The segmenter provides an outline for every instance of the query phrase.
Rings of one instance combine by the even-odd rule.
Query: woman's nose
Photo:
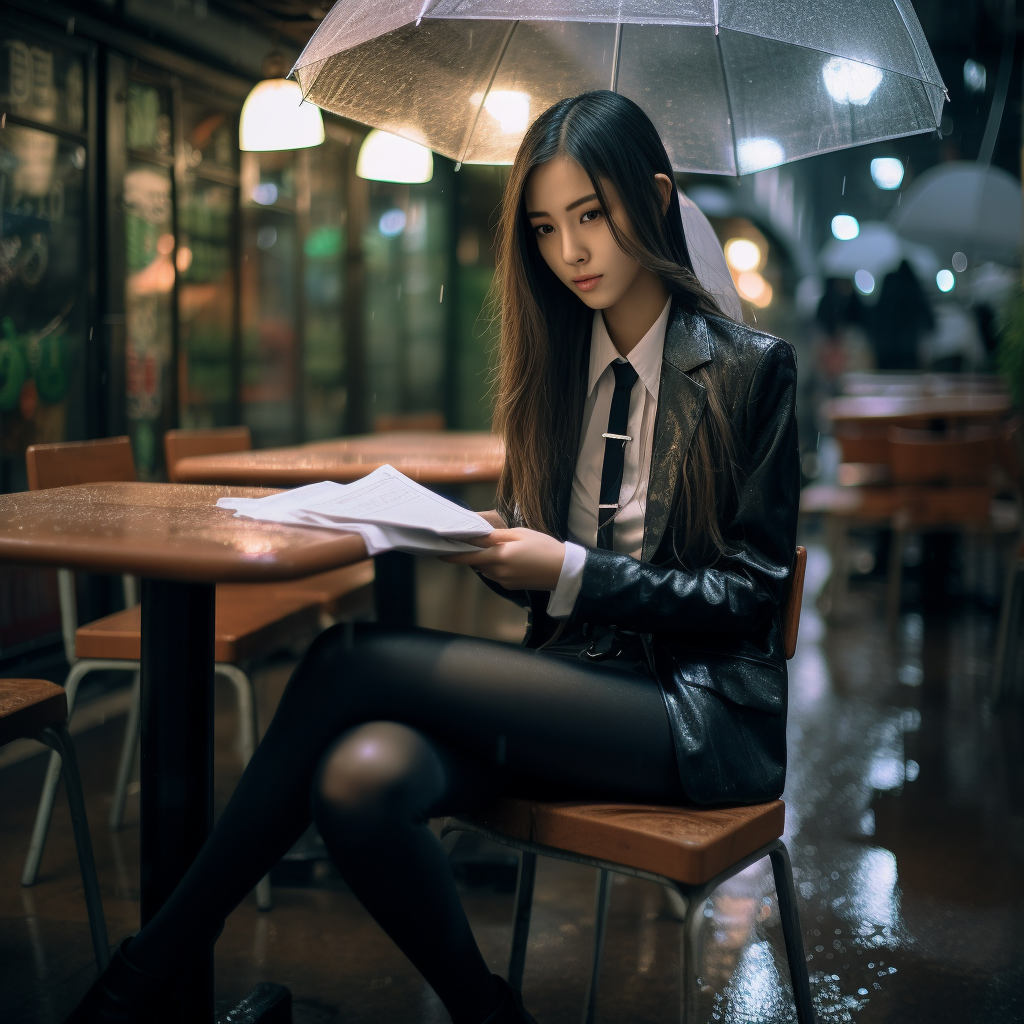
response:
[[[573,265],[584,263],[589,255],[581,244],[567,234],[563,237],[563,259],[566,264]]]

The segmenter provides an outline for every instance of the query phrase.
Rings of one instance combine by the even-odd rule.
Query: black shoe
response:
[[[498,1007],[482,1024],[537,1024],[536,1020],[523,1006],[521,995],[515,992],[501,976],[493,975],[501,993],[501,1001]]]
[[[127,938],[116,949],[107,968],[94,983],[64,1024],[161,1024],[168,1019],[168,998],[174,987],[172,980],[151,975],[136,968],[124,956],[132,939]]]

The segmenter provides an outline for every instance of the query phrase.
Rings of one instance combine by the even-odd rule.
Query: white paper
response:
[[[258,499],[225,497],[218,500],[218,507],[233,510],[237,516],[291,525],[325,527],[356,533],[363,537],[370,556],[392,549],[428,555],[480,550],[463,539],[488,535],[493,529],[482,517],[427,489],[386,464],[352,484],[344,485],[328,481],[308,485]]]

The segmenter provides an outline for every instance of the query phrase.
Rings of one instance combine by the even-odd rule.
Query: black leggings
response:
[[[157,973],[176,971],[187,962],[188,951],[214,940],[228,915],[315,819],[334,862],[358,898],[434,988],[457,1024],[478,1024],[498,1005],[498,991],[472,936],[442,847],[427,825],[429,817],[473,811],[500,794],[618,799],[666,803],[683,801],[668,721],[658,686],[637,656],[602,662],[582,661],[571,644],[558,651],[532,651],[496,642],[427,631],[398,632],[359,626],[350,650],[341,627],[328,630],[315,641],[287,686],[273,720],[215,828],[187,874],[157,915],[133,940],[129,958],[141,969]]]

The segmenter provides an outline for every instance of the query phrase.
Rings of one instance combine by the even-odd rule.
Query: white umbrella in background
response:
[[[941,265],[937,256],[929,247],[902,239],[890,225],[880,222],[866,222],[860,225],[859,235],[849,240],[831,239],[822,249],[819,255],[819,262],[823,276],[853,279],[860,291],[868,293],[880,287],[886,274],[897,269],[905,258],[922,284],[934,286],[935,276]],[[857,274],[870,275],[870,287],[862,287],[869,282],[862,277],[858,279]]]
[[[307,100],[336,113],[419,143],[462,163],[510,163],[530,122],[557,100],[593,89],[612,89],[638,102],[657,126],[676,170],[728,174],[748,173],[818,153],[937,129],[945,96],[945,87],[909,0],[594,0],[338,0],[304,49],[293,71]]]
[[[935,166],[921,174],[903,193],[900,203],[890,217],[891,224],[903,238],[933,247],[944,265],[952,264],[959,273],[966,267],[988,262],[1011,266],[1019,265],[1021,252],[1022,212],[1021,182],[1006,171],[996,167],[985,167],[975,163],[956,161]],[[966,257],[966,261],[953,259],[958,252]]]

